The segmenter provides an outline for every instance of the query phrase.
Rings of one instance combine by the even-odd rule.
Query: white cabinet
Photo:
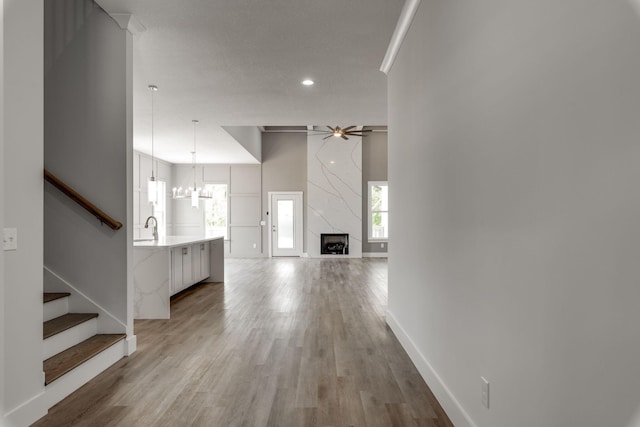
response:
[[[199,243],[181,247],[176,247],[171,250],[171,277],[171,293],[172,295],[184,289],[209,277],[210,273],[210,257],[209,242]]]
[[[173,248],[171,252],[172,266],[171,294],[176,293],[193,284],[192,277],[192,253],[190,245],[183,247],[179,247]]]
[[[192,257],[193,265],[193,274],[194,282],[199,282],[209,277],[210,273],[210,245],[209,241],[204,243],[198,243],[192,247],[193,251],[193,259]]]
[[[192,251],[192,273],[193,281],[196,283],[202,280],[201,273],[201,258],[200,254],[201,250],[201,244],[196,244],[191,247]]]
[[[205,243],[201,243],[200,249],[201,267],[201,273],[202,281],[210,276],[210,241]]]

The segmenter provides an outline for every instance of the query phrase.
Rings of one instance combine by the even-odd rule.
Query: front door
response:
[[[271,255],[275,257],[282,256],[302,256],[303,247],[303,207],[302,203],[303,199],[302,192],[269,192],[270,204],[271,248]]]

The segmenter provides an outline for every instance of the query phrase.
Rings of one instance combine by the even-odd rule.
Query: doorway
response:
[[[303,192],[269,192],[270,231],[270,256],[274,257],[295,256],[301,257],[303,253]]]

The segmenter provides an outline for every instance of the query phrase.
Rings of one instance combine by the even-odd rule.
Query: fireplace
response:
[[[322,233],[320,241],[321,249],[321,254],[346,255],[350,254],[349,253],[349,234],[335,234]]]

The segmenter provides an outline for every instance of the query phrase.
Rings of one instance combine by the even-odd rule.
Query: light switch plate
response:
[[[13,251],[17,250],[17,238],[18,240],[17,232],[17,228],[3,228],[3,251]]]

